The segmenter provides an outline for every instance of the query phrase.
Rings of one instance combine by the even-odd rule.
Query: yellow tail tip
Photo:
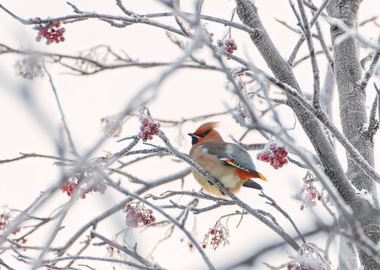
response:
[[[258,172],[257,171],[257,175],[258,177],[256,178],[259,178],[263,180],[264,181],[268,181],[268,180],[265,176]]]

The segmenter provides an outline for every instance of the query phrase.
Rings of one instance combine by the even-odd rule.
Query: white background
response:
[[[61,124],[59,114],[47,77],[30,82],[15,76],[13,66],[19,55],[0,55],[0,160],[15,157],[21,152],[58,155],[53,140]],[[101,137],[100,118],[119,112],[139,89],[158,77],[164,68],[141,69],[135,68],[106,71],[90,76],[75,76],[67,74],[67,70],[55,65],[48,65],[54,80],[75,142],[82,153]],[[168,40],[163,30],[144,25],[134,25],[123,28],[113,28],[106,23],[93,19],[66,25],[65,42],[48,46],[35,42],[36,31],[30,26],[21,24],[0,10],[0,42],[16,49],[36,49],[70,54],[74,54],[100,44],[111,45],[117,52],[124,51],[133,58],[143,61],[161,61],[174,60],[181,56],[181,51]],[[237,104],[234,98],[224,88],[226,80],[223,74],[210,71],[182,70],[177,72],[161,86],[161,95],[149,107],[154,117],[175,120],[187,117],[222,111]],[[53,165],[51,160],[37,159],[27,159],[0,166],[0,205],[7,205],[12,208],[24,209],[42,192],[58,180],[59,168]],[[215,251],[207,248],[207,253],[217,268],[224,267],[238,258],[247,256],[267,245],[280,240],[275,234],[252,217],[245,217],[239,228],[235,228],[239,218],[232,218],[229,223],[230,233],[230,245]],[[256,166],[270,181],[263,184],[265,190],[285,208],[304,232],[311,228],[314,218],[310,210],[299,211],[300,202],[292,198],[302,184],[302,177],[307,173],[291,164],[277,170],[262,162],[256,160]],[[283,56],[288,58],[298,38],[297,34],[291,32],[276,22],[275,17],[295,26],[295,21],[287,1],[256,1],[264,24]],[[119,201],[122,197],[108,189],[106,195],[94,194],[76,204],[65,220],[66,227],[52,245],[59,246],[85,222]],[[181,243],[182,233],[176,232],[171,239],[160,246],[153,255],[161,266],[171,269],[204,269],[205,265],[196,251],[190,252],[186,240]],[[72,9],[63,1],[40,1],[2,0],[1,4],[25,19],[35,17],[47,18],[72,14]],[[130,167],[128,172],[144,179],[154,179],[177,171],[184,166],[167,159],[157,160]],[[245,33],[233,30],[232,34],[239,48],[236,54],[243,57],[248,55],[255,64],[266,70],[268,69]],[[190,147],[190,141],[185,134],[194,130],[200,124],[190,122],[183,126],[182,131],[163,125],[163,129],[178,148],[186,153]],[[83,10],[109,14],[122,14],[113,1],[76,0],[71,2]],[[134,229],[134,236],[139,239],[139,248],[143,254],[149,252],[157,240],[163,237],[165,229],[154,229],[146,230]],[[204,4],[204,14],[229,19],[235,1],[221,0],[206,0]],[[232,207],[219,209],[212,213],[197,216],[197,238],[202,241],[204,233],[214,224],[218,217],[236,210]],[[53,130],[53,135],[32,114],[20,97],[21,87],[26,87]],[[129,9],[142,14],[165,11],[164,7],[155,1],[141,0],[129,0],[124,2]],[[262,261],[275,265],[288,262],[287,255],[295,255],[290,249],[272,251],[267,256],[259,258],[253,269],[266,269]],[[122,212],[100,225],[97,230],[110,238],[125,226]],[[220,130],[226,139],[230,135],[237,138],[244,132],[229,115],[216,119],[221,120]],[[312,75],[308,61],[294,69],[305,93],[312,88]],[[254,190],[243,190],[238,196],[255,207],[266,209],[276,215],[273,209],[267,207]],[[365,0],[362,5],[360,16],[363,20],[379,12],[380,5],[377,0]],[[68,197],[64,193],[56,195],[38,214],[42,216],[66,201]],[[110,139],[96,155],[104,155],[104,151],[117,151],[127,144]],[[132,119],[124,125],[122,136],[134,135],[138,130],[138,119]],[[206,26],[214,35],[214,41],[223,37],[226,30],[223,26],[207,22]],[[49,234],[49,228],[29,239],[30,243],[42,244]],[[302,132],[298,128],[293,133],[300,145],[309,147]],[[157,195],[168,189],[177,190],[181,187],[178,182],[151,192]],[[284,109],[283,119],[286,126],[291,127],[295,119]],[[9,257],[3,259],[18,269],[26,269],[25,265]],[[198,189],[190,175],[185,181],[185,190]],[[378,33],[372,28],[366,28],[362,34],[374,39]],[[247,138],[246,143],[266,142],[255,134]],[[201,49],[197,55],[209,60],[210,52],[206,49]],[[296,235],[286,221],[279,217],[280,222],[291,234]],[[106,257],[105,247],[96,247],[94,253]],[[322,81],[326,64],[322,60],[320,65]],[[307,52],[305,43],[298,55],[303,56]],[[184,10],[191,10],[190,3],[183,3]],[[319,205],[315,210],[327,215]],[[345,159],[344,152],[338,147],[340,156]],[[161,20],[173,24],[173,18]],[[109,265],[103,265],[98,269],[110,269]],[[188,228],[193,227],[190,221]]]

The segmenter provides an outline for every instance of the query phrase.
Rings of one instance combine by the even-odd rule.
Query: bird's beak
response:
[[[188,133],[188,134],[192,139],[192,145],[194,145],[198,143],[199,141],[199,136],[195,135],[197,134],[192,133]]]

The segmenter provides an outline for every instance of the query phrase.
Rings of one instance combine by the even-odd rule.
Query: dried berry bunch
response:
[[[271,166],[272,166],[276,169],[280,168],[284,165],[288,163],[287,157],[288,153],[284,146],[283,146],[276,142],[272,141],[270,141],[265,145],[264,149],[260,151],[257,155],[257,159],[265,162],[269,162]]]
[[[209,231],[205,234],[204,239],[202,243],[202,247],[205,248],[207,247],[208,243],[211,245],[214,250],[216,250],[221,244],[224,246],[229,243],[228,239],[229,235],[229,231],[227,227],[222,224],[219,220],[214,226],[213,228],[209,229]]]
[[[7,225],[11,222],[12,218],[12,215],[15,211],[4,205],[3,204],[0,208],[0,233],[6,229]],[[18,228],[14,229],[12,233],[15,234],[19,232],[20,230],[19,226]]]
[[[125,204],[124,211],[126,214],[126,223],[128,227],[135,228],[141,225],[149,225],[155,222],[156,220],[151,209],[146,209],[143,203],[138,202],[136,203],[130,202]]]
[[[225,39],[224,41],[220,40],[217,41],[217,45],[223,49],[225,53],[232,55],[238,48],[236,43],[235,43],[234,39],[230,37],[230,38]],[[227,58],[230,59],[230,57]]]
[[[140,118],[141,125],[140,127],[140,131],[138,135],[138,137],[144,141],[145,143],[145,141],[153,139],[154,134],[155,135],[159,135],[160,133],[160,125],[159,123],[155,123],[154,121],[149,115],[143,114]]]
[[[80,198],[85,199],[87,194],[94,192],[98,192],[104,194],[107,187],[103,178],[97,172],[87,169],[89,170],[83,170],[76,173],[68,179],[64,180],[61,186],[61,190],[65,193],[71,197],[79,188]]]
[[[65,41],[65,39],[63,35],[65,32],[65,28],[61,27],[61,23],[60,21],[56,21],[56,22],[49,23],[38,27],[38,33],[36,39],[36,41],[40,42],[42,38],[46,38],[46,44],[48,45],[54,42],[57,43]]]
[[[303,210],[308,207],[312,207],[316,206],[318,200],[319,201],[328,201],[321,191],[320,192],[314,184],[316,180],[314,176],[308,171],[303,179],[304,183],[301,188],[299,192],[295,195],[295,198],[301,201],[302,205],[300,206],[300,210]]]
[[[309,243],[304,243],[300,248],[296,257],[293,257],[292,261],[287,264],[287,270],[326,270],[331,269],[330,264],[330,262],[325,259],[320,253],[319,255],[318,249],[319,248],[314,245]]]
[[[8,223],[10,217],[9,213],[8,213],[4,211],[0,213],[0,231],[4,230]]]
[[[33,80],[39,77],[43,77],[44,75],[42,59],[42,57],[34,56],[29,56],[15,62],[14,67],[16,75],[21,76],[25,79],[32,80]]]
[[[75,192],[78,186],[77,182],[75,177],[71,177],[73,178],[65,179],[63,182],[61,186],[61,188],[62,192],[67,193],[67,194],[70,198]]]
[[[300,208],[302,210],[306,207],[312,207],[316,206],[317,202],[318,201],[322,201],[323,197],[322,193],[317,190],[317,189],[312,182],[308,183],[305,183],[302,187],[300,191],[296,196],[299,200],[300,199],[303,203]]]

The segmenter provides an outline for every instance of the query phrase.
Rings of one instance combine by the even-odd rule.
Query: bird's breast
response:
[[[237,192],[241,187],[243,183],[235,172],[235,168],[225,166],[218,158],[214,156],[209,154],[206,147],[199,146],[194,149],[190,152],[190,157],[194,160],[204,169],[219,180],[222,184],[232,192]],[[193,174],[196,179],[202,186],[205,190],[209,192],[217,195],[221,194],[217,186],[209,183],[207,179],[200,174],[193,168]]]

